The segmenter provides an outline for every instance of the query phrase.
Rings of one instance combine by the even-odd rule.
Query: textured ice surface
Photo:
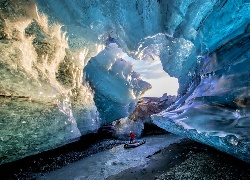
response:
[[[132,64],[126,61],[122,58],[125,54],[115,43],[111,43],[101,52],[95,57],[90,60],[83,71],[86,73],[86,79],[95,92],[94,97],[95,102],[98,109],[103,122],[110,122],[114,120],[128,116],[134,109],[138,99],[146,90],[151,88],[150,84],[140,79],[140,75],[133,71]]]
[[[117,0],[111,1],[99,0],[91,1],[41,1],[37,0],[39,9],[49,15],[51,21],[55,21],[64,24],[64,29],[68,35],[70,47],[77,49],[85,49],[84,65],[89,58],[103,49],[102,45],[107,42],[107,37],[114,38],[119,47],[131,56],[146,60],[161,60],[163,68],[168,74],[177,78],[180,84],[178,101],[163,113],[154,116],[154,122],[160,126],[174,133],[188,135],[194,139],[213,146],[249,162],[249,86],[250,82],[249,77],[250,68],[249,57],[249,20],[250,2],[245,0],[196,0],[156,1],[142,0],[130,2]],[[107,103],[108,109],[111,104]]]
[[[73,59],[79,55],[71,51],[68,47],[67,39],[61,29],[61,25],[57,24],[49,25],[46,16],[41,14],[38,16],[34,1],[1,1],[0,4],[0,105],[0,164],[18,159],[63,145],[72,141],[84,134],[95,131],[100,127],[97,109],[93,100],[93,95],[89,87],[82,85],[82,67],[78,58]]]
[[[131,66],[120,59],[118,54],[112,54],[111,58],[105,58],[104,52],[110,47],[104,48],[110,43],[116,43],[121,50],[132,57],[147,61],[152,60],[161,61],[164,69],[168,74],[177,78],[180,85],[177,102],[165,111],[160,114],[154,116],[154,122],[160,126],[174,133],[185,135],[234,155],[249,162],[249,98],[249,74],[250,70],[249,55],[249,28],[250,4],[248,0],[178,0],[174,1],[166,0],[109,1],[105,0],[81,0],[77,1],[59,0],[16,1],[12,0],[1,0],[0,5],[0,72],[1,118],[0,141],[1,145],[0,154],[2,163],[44,150],[54,148],[65,143],[72,138],[97,129],[102,123],[98,117],[98,111],[93,100],[93,94],[88,87],[82,84],[84,67],[92,57],[97,69],[88,80],[97,87],[95,94],[96,103],[105,122],[128,114],[136,101],[132,94],[138,97],[142,90],[140,85],[136,89],[133,83],[138,82],[138,74],[129,75]],[[107,84],[99,82],[94,73],[101,79],[110,83]],[[14,151],[22,153],[15,156]],[[125,79],[130,76],[132,81]],[[112,108],[115,113],[109,113]],[[110,114],[113,118],[106,118]],[[108,61],[101,62],[102,58]],[[53,129],[52,133],[46,130]],[[107,87],[113,88],[111,92]],[[118,89],[113,89],[116,84]],[[103,99],[104,96],[111,99]]]
[[[250,139],[249,129],[250,125],[250,107],[249,100],[250,96],[249,83],[250,62],[249,55],[249,34],[247,32],[236,37],[214,51],[211,55],[202,57],[199,59],[201,60],[198,72],[193,78],[185,95],[178,100],[175,105],[157,115],[152,116],[154,123],[171,132],[191,138],[204,143],[231,154],[245,161],[250,162],[250,149],[249,145]]]
[[[161,31],[160,7],[158,1],[124,1],[116,0],[112,1],[102,0],[80,0],[76,1],[58,0],[50,1],[36,0],[39,10],[48,15],[51,22],[58,22],[64,25],[63,29],[68,32],[69,44],[71,48],[82,50],[82,46],[88,48],[88,57],[90,58],[97,54],[99,45],[105,44],[108,36],[113,37],[123,49],[130,54],[134,54],[131,50],[136,50],[139,41],[147,36],[153,35]]]

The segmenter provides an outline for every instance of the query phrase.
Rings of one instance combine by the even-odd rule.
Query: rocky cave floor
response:
[[[245,180],[250,179],[250,164],[242,161],[225,153],[219,151],[213,148],[188,139],[182,139],[179,143],[175,143],[158,151],[150,156],[146,157],[148,158],[147,164],[127,169],[115,175],[107,177],[108,180],[133,179],[143,180],[148,179],[177,179],[224,179],[243,179]],[[11,163],[5,164],[0,166],[1,179],[36,179],[49,172],[54,171],[74,162],[78,161],[88,156],[107,150],[124,143],[124,141],[108,138],[99,133],[100,134],[91,134],[83,137],[77,141],[59,148],[28,157]],[[155,133],[147,133],[148,137]]]
[[[55,149],[49,151],[43,152],[39,154],[27,157],[17,161],[5,164],[0,166],[0,171],[1,177],[0,179],[35,179],[38,177],[43,176],[43,174],[59,169],[69,164],[77,161],[96,153],[106,150],[110,149],[113,147],[124,143],[124,141],[113,139],[108,139],[103,137],[99,134],[90,134],[82,137],[78,140],[74,142]]]
[[[146,165],[139,166],[125,170],[116,175],[108,177],[107,180],[125,180],[129,179],[138,180],[196,180],[200,179],[205,180],[217,180],[221,179],[226,180],[250,180],[250,164],[249,164],[229,155],[219,151],[213,148],[194,141],[188,139],[184,139],[179,143],[175,143],[161,150],[149,157],[149,160]]]

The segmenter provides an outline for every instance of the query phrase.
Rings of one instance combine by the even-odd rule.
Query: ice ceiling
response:
[[[97,130],[101,125],[119,118],[127,116],[132,112],[139,97],[147,90],[151,88],[150,84],[143,80],[126,56],[152,64],[161,62],[164,71],[174,78],[178,79],[179,85],[177,102],[163,112],[152,116],[154,123],[170,132],[191,138],[231,154],[245,161],[250,162],[250,120],[249,116],[250,98],[250,50],[249,31],[250,2],[246,0],[133,0],[129,1],[115,0],[77,0],[73,1],[63,0],[28,0],[24,1],[6,0],[0,0],[0,78],[0,99],[1,103],[0,114],[0,148],[1,164],[63,145],[84,134]]]

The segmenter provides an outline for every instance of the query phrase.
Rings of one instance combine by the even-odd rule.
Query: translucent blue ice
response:
[[[144,91],[150,87],[148,83],[142,81],[137,73],[133,71],[132,65],[121,59],[124,52],[135,59],[147,61],[161,61],[164,70],[171,76],[178,78],[179,86],[177,102],[163,112],[153,116],[154,123],[170,132],[183,135],[212,146],[231,154],[250,163],[250,129],[250,89],[250,51],[250,28],[249,24],[250,0],[139,0],[135,1],[113,0],[37,0],[33,2],[8,0],[0,3],[0,30],[1,78],[0,89],[2,106],[1,111],[1,147],[0,152],[3,156],[1,162],[6,162],[65,144],[70,139],[78,137],[82,134],[95,131],[102,124],[129,115],[132,111],[137,100]],[[93,93],[87,87],[88,82],[91,86]],[[68,107],[66,111],[62,111],[63,107]],[[101,119],[97,118],[99,110]],[[94,92],[95,105],[92,97]],[[27,136],[29,141],[23,141]],[[34,133],[39,129],[38,135]],[[19,155],[15,154],[18,149]]]
[[[168,109],[153,117],[155,123],[173,133],[185,135],[195,140],[208,144],[249,162],[249,144],[250,140],[249,129],[249,113],[250,85],[249,74],[250,70],[249,31],[250,2],[246,0],[180,0],[172,1],[168,0],[150,1],[122,1],[118,0],[110,1],[101,0],[91,1],[77,1],[69,2],[60,0],[54,1],[43,1],[37,0],[39,9],[49,15],[51,20],[62,23],[68,34],[70,44],[72,48],[90,47],[89,55],[95,48],[94,44],[105,44],[108,36],[115,39],[120,48],[131,56],[144,60],[160,60],[165,71],[170,75],[177,78],[180,84],[177,102]],[[103,99],[99,89],[96,95]],[[112,107],[103,104],[103,109]],[[121,114],[125,110],[121,109]]]
[[[139,74],[133,71],[133,65],[122,58],[126,54],[114,43],[110,43],[108,46],[95,57],[94,57],[89,61],[84,70],[86,74],[86,79],[90,84],[94,91],[94,100],[99,111],[101,117],[104,123],[110,122],[127,116],[132,113],[139,98],[146,90],[151,88],[151,85],[140,78]]]

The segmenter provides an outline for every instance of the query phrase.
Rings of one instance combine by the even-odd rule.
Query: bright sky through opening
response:
[[[140,74],[142,79],[146,81],[152,85],[152,88],[146,92],[143,96],[144,97],[161,97],[165,92],[169,95],[177,95],[177,93],[179,86],[178,79],[173,77],[171,77],[163,70],[161,62],[156,60],[157,61],[148,61],[136,60],[127,56],[126,56],[122,58],[132,63],[134,71]]]

